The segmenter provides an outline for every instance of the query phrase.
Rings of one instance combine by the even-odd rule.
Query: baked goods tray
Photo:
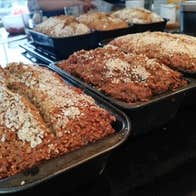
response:
[[[163,21],[159,22],[150,23],[146,24],[129,24],[132,25],[133,33],[136,33],[148,31],[164,31],[167,23],[168,21],[169,20],[164,18]]]
[[[182,73],[187,77],[196,78],[196,71],[188,71],[183,69],[179,69],[179,67],[177,70]]]
[[[96,48],[99,42],[97,32],[92,32],[88,34],[81,35],[69,37],[59,38],[51,37],[47,35],[30,29],[25,29],[26,33],[30,36],[34,44],[39,46],[40,47],[41,47],[46,51],[53,54],[54,55],[59,59],[63,59],[67,57],[74,52],[83,49],[87,49],[85,50]]]
[[[6,178],[0,180],[0,194],[12,193],[26,190],[32,188],[38,188],[44,185],[42,182],[54,181],[57,182],[59,178],[63,178],[64,183],[66,184],[65,189],[66,191],[70,191],[80,185],[86,182],[90,181],[101,173],[105,167],[107,163],[108,156],[112,149],[116,148],[126,140],[130,132],[130,122],[127,116],[117,108],[113,106],[100,97],[93,93],[87,89],[85,89],[85,93],[93,97],[98,105],[108,111],[116,117],[116,121],[112,125],[115,130],[115,133],[96,142],[85,146],[79,149],[53,159],[40,163],[40,165],[13,176]],[[79,86],[69,82],[66,80],[64,81],[75,87]],[[85,175],[85,181],[84,178],[84,173]],[[54,179],[52,178],[57,177]]]
[[[148,31],[164,31],[166,24],[168,20],[166,19],[164,19],[164,21],[152,23],[146,24],[129,24],[129,27],[127,28],[118,29],[106,31],[97,31],[99,37],[99,41],[101,41],[107,39],[111,39],[120,36],[132,33],[136,33]]]
[[[134,104],[129,104],[112,98],[102,93],[93,87],[87,84],[81,80],[64,71],[55,64],[54,63],[49,65],[49,67],[63,77],[69,80],[73,83],[78,85],[81,89],[87,89],[98,95],[111,103],[116,106],[128,115],[131,120],[132,124],[132,135],[138,135],[146,133],[151,129],[162,125],[166,123],[174,117],[181,106],[185,97],[191,90],[196,89],[196,79],[188,79],[189,83],[186,87],[181,88],[175,91],[164,93],[160,95],[154,97],[150,100],[146,102],[138,102]]]
[[[180,72],[184,74],[183,75],[187,77],[196,78],[196,71],[189,71],[182,69],[179,68],[177,69],[178,68],[174,69]],[[99,47],[103,47],[110,43],[113,39],[111,38],[110,38],[100,41],[98,45]]]
[[[117,29],[111,30],[101,31],[97,30],[97,33],[99,42],[106,39],[111,39],[116,37],[121,36],[132,33],[134,32],[133,27],[134,26],[130,24],[129,27]]]

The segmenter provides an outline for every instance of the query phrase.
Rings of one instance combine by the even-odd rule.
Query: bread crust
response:
[[[90,97],[86,95],[80,90],[70,86],[63,81],[58,75],[47,69],[32,65],[27,65],[20,63],[12,63],[4,70],[8,76],[6,82],[6,86],[0,86],[0,174],[0,178],[4,178],[23,171],[39,164],[44,160],[48,160],[66,153],[80,148],[83,146],[96,141],[115,132],[111,124],[116,118],[105,110],[96,105],[95,101]]]
[[[86,34],[90,33],[91,31],[86,25],[78,22],[74,17],[62,15],[60,16],[51,17],[36,26],[34,30],[50,36],[53,37],[59,38],[63,37],[67,37],[79,35]]]
[[[82,50],[73,54],[66,60],[59,62],[58,66],[64,70],[81,79],[87,83],[94,86],[97,89],[102,91],[106,94],[114,98],[131,104],[142,101],[146,101],[150,99],[154,96],[171,90],[172,91],[177,89],[177,88],[185,86],[188,83],[183,79],[181,74],[177,72],[172,70],[168,67],[164,65],[159,63],[154,59],[150,59],[144,55],[130,54],[126,54],[117,48],[109,46],[105,48],[98,48],[94,50],[86,51]]]
[[[138,54],[143,54],[151,58],[156,58],[159,62],[169,66],[180,71],[196,72],[196,38],[186,35],[173,34],[161,32],[144,32],[146,33],[131,34],[114,39],[110,44],[118,47],[125,52],[137,53]]]

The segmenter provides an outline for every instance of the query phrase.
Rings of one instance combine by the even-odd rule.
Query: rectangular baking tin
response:
[[[68,79],[79,86],[79,87],[83,89],[87,89],[98,95],[108,101],[122,110],[129,116],[132,121],[132,130],[135,135],[146,133],[146,132],[155,127],[160,126],[164,124],[174,117],[181,105],[185,96],[190,91],[196,88],[196,80],[192,79],[188,79],[189,83],[186,87],[180,88],[175,91],[166,92],[160,95],[154,96],[151,100],[144,102],[138,102],[133,104],[129,104],[112,98],[97,90],[79,79],[64,71],[60,68],[55,65],[59,62],[48,65],[53,70],[59,74],[64,78]]]
[[[127,138],[129,134],[130,130],[130,123],[126,115],[118,109],[87,89],[85,89],[85,93],[86,93],[94,98],[99,106],[105,109],[115,116],[117,120],[113,126],[116,132],[110,136],[104,138],[92,144],[90,144],[72,152],[66,154],[57,158],[46,161],[42,163],[38,166],[34,168],[19,174],[0,180],[0,192],[1,194],[17,192],[20,191],[25,190],[48,180],[60,174],[67,175],[66,188],[64,189],[69,189],[69,180],[73,170],[81,166],[86,166],[85,173],[85,180],[88,179],[88,175],[92,175],[92,168],[95,168],[96,172],[101,172],[97,170],[97,165],[91,165],[99,163],[99,167],[105,165],[108,154],[111,150],[117,147],[124,142]],[[83,177],[77,176],[74,182],[75,184],[79,179],[79,183],[83,183]],[[73,86],[79,86],[64,80]],[[90,161],[93,163],[89,166],[84,163],[89,163]],[[90,166],[91,170],[87,171]],[[95,172],[95,177],[98,174]]]
[[[97,30],[97,33],[99,42],[106,39],[110,39],[120,36],[126,35],[132,33],[134,33],[133,26],[134,25],[129,25],[129,27],[117,29],[111,30],[101,31]]]
[[[168,20],[166,19],[164,19],[164,21],[154,23],[144,24],[129,24],[129,27],[120,29],[116,29],[107,31],[96,31],[98,32],[99,40],[100,41],[107,39],[111,39],[116,37],[125,35],[127,34],[136,33],[148,31],[164,31],[166,24]]]
[[[88,34],[79,35],[75,36],[58,38],[54,37],[51,37],[47,35],[33,30],[27,29],[27,33],[30,34],[33,41],[35,45],[40,45],[38,46],[43,47],[44,50],[49,52],[55,55],[58,59],[62,59],[67,57],[74,52],[83,49],[87,49],[85,50],[96,48],[98,45],[99,40],[98,39],[97,32],[92,32]]]

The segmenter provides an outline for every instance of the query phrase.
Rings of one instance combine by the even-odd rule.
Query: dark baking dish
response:
[[[51,53],[57,57],[58,59],[62,59],[67,57],[74,52],[83,49],[92,49],[96,47],[97,47],[99,41],[98,38],[97,32],[92,32],[92,33],[75,36],[69,37],[59,38],[51,37],[47,35],[30,29],[26,29],[27,35],[28,33],[31,37],[35,45],[37,45],[41,47],[45,50]]]
[[[116,132],[115,133],[92,144],[83,147],[78,150],[71,152],[59,157],[44,162],[37,166],[33,168],[13,176],[0,180],[0,194],[11,193],[25,190],[31,188],[56,176],[60,174],[62,175],[66,185],[65,189],[68,191],[69,189],[74,188],[81,184],[90,180],[100,174],[103,170],[107,162],[107,158],[111,150],[117,147],[124,142],[127,138],[129,134],[130,130],[130,123],[126,115],[118,109],[87,89],[85,89],[85,93],[91,96],[95,99],[97,104],[101,107],[104,108],[116,117],[116,122],[112,124]],[[78,86],[65,80],[69,84],[77,87]],[[85,181],[84,178],[84,173],[85,175]]]
[[[166,19],[164,19],[164,21],[157,22],[146,24],[130,24],[132,25],[132,29],[133,33],[136,33],[148,31],[164,31],[166,26],[166,23],[169,21]]]
[[[196,88],[196,80],[192,79],[189,79],[189,84],[185,87],[177,90],[173,92],[169,92],[161,94],[162,95],[155,96],[150,100],[146,102],[138,102],[134,104],[130,104],[117,100],[105,95],[91,86],[85,83],[79,79],[62,70],[54,64],[50,64],[49,67],[53,70],[59,74],[64,78],[68,79],[75,84],[77,84],[80,88],[84,89],[88,89],[108,101],[122,110],[129,116],[132,121],[132,130],[134,135],[143,134],[155,127],[161,126],[167,122],[174,117],[181,105],[186,94],[192,89]]]
[[[164,21],[154,23],[144,24],[129,24],[129,27],[125,28],[112,30],[106,31],[97,31],[99,37],[99,41],[101,41],[107,39],[111,39],[120,36],[128,34],[141,32],[150,31],[164,31],[166,24],[168,20],[166,19],[164,19]]]
[[[130,24],[129,27],[117,29],[111,30],[101,31],[97,30],[97,31],[99,42],[106,39],[111,39],[116,37],[121,36],[132,33],[134,33],[133,25]]]
[[[183,73],[183,75],[187,77],[196,78],[196,72],[189,71],[182,69],[178,68],[174,68],[170,67],[170,68],[178,71],[182,73]],[[100,46],[98,47],[103,47],[113,40],[112,37],[111,39],[107,39],[100,41],[98,45]]]
[[[185,75],[185,76],[193,78],[196,78],[196,71],[191,72],[193,71],[189,71],[182,69],[178,68],[177,70]]]

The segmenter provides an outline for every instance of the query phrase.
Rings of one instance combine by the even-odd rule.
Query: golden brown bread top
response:
[[[10,76],[4,69],[0,67],[0,119],[1,123],[0,124],[1,128],[14,132],[15,132],[17,139],[22,142],[25,143],[33,148],[42,143],[42,140],[46,140],[46,138],[49,134],[53,135],[50,130],[46,127],[46,125],[38,111],[31,103],[29,100],[22,96],[9,90],[7,87],[7,83],[10,78]],[[6,142],[6,134],[2,133],[1,142]]]
[[[125,8],[112,13],[111,16],[119,18],[129,23],[140,24],[144,24],[158,22],[164,21],[163,20],[160,16],[155,13],[145,9],[141,8]]]
[[[101,12],[94,12],[92,13],[84,14],[78,17],[77,20],[82,23],[85,24],[92,29],[104,31],[105,30],[110,30],[124,28],[128,27],[128,23],[120,19],[110,16],[105,13]]]
[[[18,139],[26,143],[29,143],[32,148],[42,143],[42,142],[49,133],[50,131],[47,129],[45,124],[37,109],[26,99],[23,97],[17,94],[12,92],[5,87],[0,87],[0,116],[1,126],[3,126],[13,132],[16,132]],[[6,135],[4,134],[1,139],[2,142],[6,142]]]
[[[157,58],[160,62],[172,67],[179,69],[189,70],[192,71],[196,71],[196,38],[186,35],[173,34],[162,32],[147,32],[143,33],[131,34],[117,38],[109,44],[114,45],[120,48],[126,52],[135,52],[139,54],[144,54],[151,58]]]
[[[57,136],[61,136],[63,132],[69,132],[66,127],[70,120],[73,120],[83,115],[83,108],[89,108],[94,107],[100,110],[104,111],[96,105],[94,100],[77,89],[68,85],[55,73],[43,68],[36,66],[20,64],[11,64],[6,68],[12,77],[8,81],[10,87],[24,94],[38,107],[46,122],[50,125]]]
[[[94,50],[86,51],[82,50],[71,55],[68,59],[58,63],[58,66],[75,76],[80,78],[89,84],[93,85],[96,89],[100,90],[114,98],[130,103],[149,100],[153,96],[165,92],[169,90],[174,90],[187,84],[187,82],[182,79],[182,75],[179,73],[162,64],[158,63],[155,59],[150,59],[144,55],[130,54],[126,54],[117,48],[108,46],[104,48],[98,48]]]
[[[84,24],[79,23],[74,17],[62,15],[60,16],[51,17],[47,19],[40,24],[35,27],[35,31],[37,31],[48,35],[52,37],[65,37],[77,35],[86,34],[91,32],[91,30]]]
[[[20,63],[12,63],[6,68],[1,70],[0,76],[0,178],[4,178],[15,174],[37,165],[44,160],[48,160],[55,157],[74,150],[114,133],[111,123],[115,121],[115,117],[105,110],[96,105],[93,99],[80,91],[80,90],[70,86],[55,73],[47,69],[32,65],[27,65]],[[5,73],[6,81],[3,74],[1,73]]]

